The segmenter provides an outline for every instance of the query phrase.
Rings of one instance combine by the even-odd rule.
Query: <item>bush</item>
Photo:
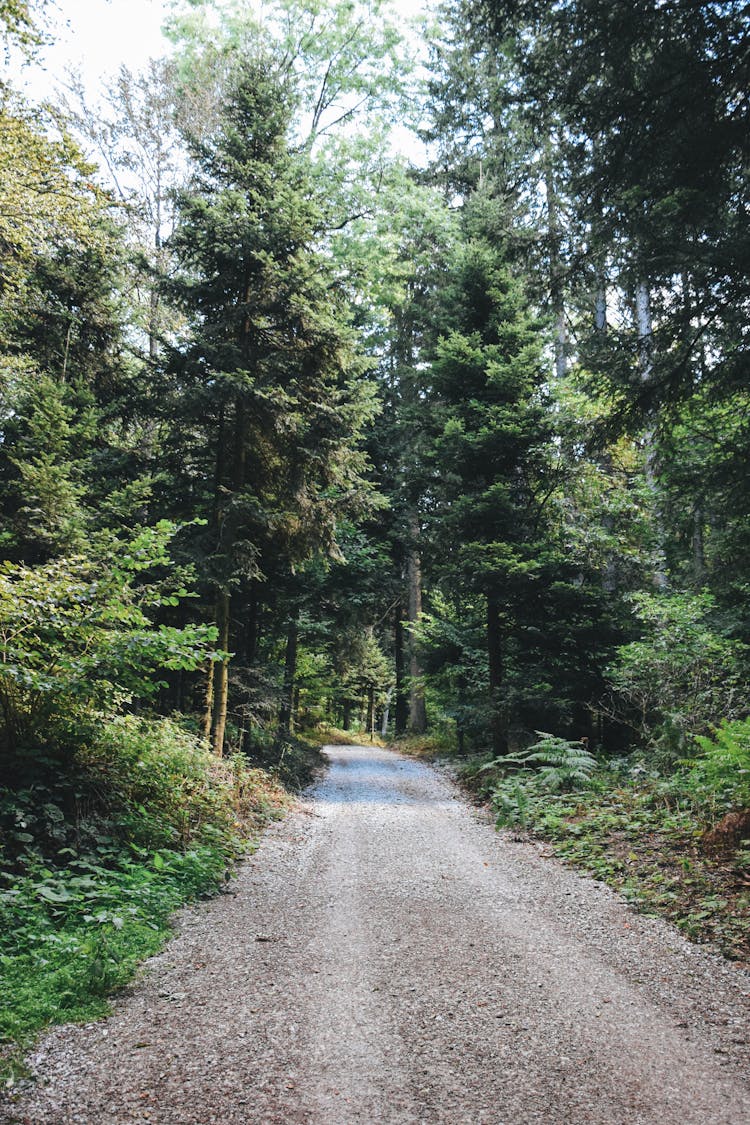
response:
[[[228,868],[264,823],[279,815],[290,799],[280,783],[265,771],[250,768],[242,758],[217,760],[199,739],[173,720],[120,716],[103,723],[98,736],[74,755],[69,771],[52,785],[37,784],[24,792],[0,791],[0,826],[3,830],[3,851],[0,855],[0,1041],[20,1041],[49,1022],[89,1018],[103,1011],[103,997],[129,979],[140,960],[157,950],[169,932],[169,915],[184,902],[217,891],[224,883]]]
[[[612,690],[612,717],[631,726],[636,732],[641,743],[652,750],[663,765],[672,766],[692,748],[694,734],[707,734],[718,715],[733,719],[742,715],[747,706],[748,688],[745,673],[748,651],[746,646],[722,634],[714,623],[715,605],[709,593],[693,594],[671,593],[639,594],[633,598],[635,613],[643,628],[644,637],[619,648],[617,662],[606,671]]]
[[[155,624],[151,616],[162,607],[175,605],[189,593],[177,582],[147,581],[143,572],[171,568],[166,547],[176,528],[164,521],[152,529],[143,529],[129,542],[109,542],[106,560],[80,557],[55,560],[39,567],[0,563],[0,754],[14,770],[38,747],[77,746],[97,729],[101,716],[110,717],[124,710],[134,699],[149,699],[161,686],[160,674],[165,670],[192,670],[223,655],[214,651],[215,628],[190,624],[181,629]]]
[[[750,808],[750,719],[729,721],[725,719],[711,737],[698,736],[696,740],[702,751],[701,756],[689,763],[686,787],[691,796],[703,806],[712,820],[733,810]]]

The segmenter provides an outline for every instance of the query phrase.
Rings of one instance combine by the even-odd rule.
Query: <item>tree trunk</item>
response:
[[[704,517],[702,508],[697,503],[693,512],[692,552],[693,556],[693,575],[695,584],[699,589],[704,586],[706,578],[706,566],[704,532]]]
[[[603,336],[607,333],[607,308],[606,283],[603,273],[599,272],[597,278],[597,282],[595,294],[594,321],[595,330],[598,335]]]
[[[246,664],[252,664],[256,657],[260,631],[259,626],[260,610],[257,581],[252,581],[248,597],[244,636],[244,647]]]
[[[466,701],[466,680],[464,675],[460,674],[458,678],[457,689],[457,715],[456,719],[458,752],[460,756],[464,756],[465,752],[465,723]]]
[[[397,608],[397,615],[395,625],[395,711],[394,715],[395,735],[398,739],[406,733],[408,721],[408,702],[405,687],[405,643],[404,630],[402,618],[403,609],[400,604]]]
[[[635,298],[638,341],[638,359],[640,378],[643,386],[647,387],[652,383],[654,366],[654,347],[650,292],[649,284],[643,279],[637,283]],[[644,437],[645,457],[645,477],[647,488],[651,494],[656,534],[657,551],[660,560],[664,559],[665,535],[658,500],[658,480],[656,470],[656,460],[655,437],[656,427],[653,412],[649,406],[649,419]],[[658,588],[665,588],[667,584],[666,574],[661,561],[656,566],[653,577],[654,585]]]
[[[408,613],[409,626],[409,661],[410,683],[409,716],[409,731],[413,734],[424,734],[427,728],[427,718],[422,679],[423,671],[418,657],[415,633],[415,628],[422,611],[422,587],[421,562],[418,549],[419,533],[419,524],[417,514],[413,513],[410,519],[411,538],[407,560]]]
[[[225,411],[223,403],[219,409],[217,432],[217,443],[215,460],[212,518],[218,534],[218,530],[221,518],[222,500],[222,492],[225,470],[226,445],[225,424]]]
[[[507,728],[502,706],[501,697],[504,675],[504,669],[502,643],[502,634],[499,605],[495,597],[488,597],[487,608],[487,642],[489,661],[489,689],[491,712],[491,729],[493,754],[497,757],[501,757],[508,753]]]
[[[279,731],[283,734],[291,734],[293,724],[294,697],[298,644],[298,612],[295,610],[288,624],[285,657],[283,693],[279,717]]]
[[[375,687],[371,684],[368,689],[367,700],[366,727],[371,741],[373,740],[375,728]]]
[[[387,737],[390,714],[390,707],[392,696],[392,688],[389,688],[387,693],[382,715],[381,736],[384,740]]]
[[[157,277],[163,275],[164,261],[161,232],[162,226],[162,203],[164,199],[163,195],[161,162],[157,161],[156,172],[154,250],[154,259]],[[154,363],[158,360],[159,354],[160,287],[155,281],[151,286],[149,297],[149,311],[148,334],[149,358]]]
[[[228,657],[215,665],[214,680],[215,706],[214,704],[212,744],[214,753],[220,758],[223,754],[227,716],[228,696]],[[218,643],[221,649],[228,651],[229,645],[230,613],[230,597],[227,591],[221,591],[217,598],[216,614],[219,633]]]
[[[564,302],[563,275],[561,252],[561,234],[557,193],[554,178],[552,144],[549,136],[545,144],[545,187],[547,203],[549,255],[550,265],[550,294],[555,323],[554,349],[555,353],[555,369],[557,380],[563,380],[567,372],[567,329]]]

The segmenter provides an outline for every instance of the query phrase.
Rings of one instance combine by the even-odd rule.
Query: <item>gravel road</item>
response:
[[[40,1081],[6,1119],[36,1125],[194,1125],[440,1123],[447,1125],[583,1125],[740,1125],[750,1121],[750,975],[693,945],[660,921],[638,917],[610,890],[563,867],[540,847],[497,834],[435,769],[379,749],[329,747],[330,771],[286,821],[272,829],[233,885],[234,894],[182,912],[177,936],[103,1023],[57,1029],[44,1040],[32,1061]]]

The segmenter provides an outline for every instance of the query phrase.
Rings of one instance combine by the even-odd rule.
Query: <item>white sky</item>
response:
[[[163,55],[170,47],[160,33],[169,6],[166,0],[51,0],[47,18],[48,29],[54,42],[42,51],[35,62],[24,68],[22,76],[14,74],[14,82],[22,86],[30,97],[37,99],[53,97],[57,83],[63,80],[67,69],[72,67],[79,70],[89,91],[93,94],[105,79],[115,74],[123,63],[133,70],[139,70],[149,59]],[[393,9],[406,19],[421,13],[426,5],[426,0],[394,0]]]
[[[161,27],[168,7],[162,0],[54,0],[48,10],[46,24],[53,43],[42,50],[34,61],[24,68],[21,84],[32,98],[53,97],[57,83],[63,80],[67,69],[71,67],[80,71],[88,88],[93,93],[105,78],[114,75],[123,63],[135,70],[140,69],[150,57],[158,57],[166,52],[168,45],[161,35]]]

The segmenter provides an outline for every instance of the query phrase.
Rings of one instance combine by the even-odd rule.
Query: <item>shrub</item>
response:
[[[708,733],[717,716],[739,718],[746,707],[748,688],[744,673],[747,662],[747,646],[723,635],[713,622],[716,607],[709,593],[691,594],[669,592],[656,595],[643,593],[633,597],[635,613],[643,628],[642,638],[619,648],[617,660],[607,671],[612,691],[612,716],[633,727],[642,743],[658,754],[664,764],[672,765],[690,749],[693,735]]]
[[[704,806],[713,819],[735,809],[750,808],[750,719],[737,720],[724,720],[711,737],[698,735],[696,740],[702,751],[701,756],[688,763],[687,791]]]

